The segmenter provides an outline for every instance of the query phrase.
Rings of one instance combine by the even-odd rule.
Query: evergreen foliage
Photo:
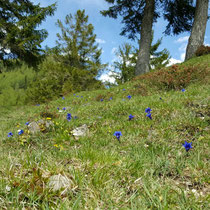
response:
[[[28,65],[24,64],[23,64],[9,72],[4,72],[0,74],[0,106],[4,106],[19,105],[24,104],[26,101],[26,91],[35,78],[36,74],[33,68],[28,67]]]
[[[131,45],[131,44],[126,43],[119,47],[119,48],[117,52],[116,51],[116,55],[119,59],[120,60],[114,62],[114,68],[115,70],[112,75],[115,79],[117,83],[117,84],[121,84],[131,80],[135,75],[135,68],[137,60],[138,53],[138,49]],[[161,45],[162,39],[162,38],[157,40],[157,42],[153,44],[151,42],[150,53],[150,69],[154,69],[157,70],[164,67],[169,63],[169,57],[170,59],[169,51],[166,49],[161,50],[163,51],[158,51],[159,46]],[[153,35],[152,37],[152,42],[153,40]]]
[[[71,92],[89,90],[103,87],[101,82],[96,79],[100,72],[106,65],[101,64],[100,58],[101,54],[101,50],[95,40],[97,36],[93,33],[94,28],[92,24],[88,24],[88,16],[85,15],[85,11],[78,10],[74,17],[70,14],[66,16],[65,25],[58,19],[57,24],[61,29],[61,34],[57,34],[58,38],[56,47],[52,49],[46,48],[47,57],[38,67],[39,73],[36,81],[27,92],[29,100],[38,103],[48,101]]]
[[[41,7],[38,3],[38,5],[33,4],[30,0],[5,0],[0,2],[0,59],[4,61],[4,64],[7,64],[9,60],[7,59],[19,59],[24,61],[30,65],[36,65],[43,53],[41,46],[41,44],[47,36],[48,32],[44,29],[40,30],[36,29],[46,18],[49,15],[53,15],[56,8],[56,4],[53,4],[47,7]]]
[[[94,28],[92,24],[88,24],[88,17],[85,13],[85,10],[78,10],[74,16],[74,17],[70,14],[66,16],[65,21],[65,25],[58,19],[57,24],[61,30],[61,34],[57,34],[58,37],[57,46],[58,51],[57,56],[57,60],[64,63],[67,66],[75,67],[75,68],[88,71],[90,77],[94,78],[99,75],[100,71],[106,66],[101,64],[100,58],[102,51],[96,42],[96,34],[94,34]]]

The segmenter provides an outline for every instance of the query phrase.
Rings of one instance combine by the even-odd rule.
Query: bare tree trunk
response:
[[[188,43],[186,53],[185,60],[187,60],[193,57],[195,53],[196,50],[203,44],[206,28],[208,13],[208,8],[209,0],[197,0],[196,3],[196,7],[194,20],[190,37]]]
[[[136,70],[135,75],[138,75],[143,74],[149,71],[150,50],[150,48],[152,37],[152,30],[153,20],[155,5],[155,0],[146,0],[146,4],[144,10],[143,18],[142,21],[140,35],[142,36],[140,37],[139,50],[138,57],[136,66]]]

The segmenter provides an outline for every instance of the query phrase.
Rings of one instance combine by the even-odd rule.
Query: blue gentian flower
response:
[[[8,137],[12,137],[13,135],[12,131],[11,133],[10,131],[8,134]]]
[[[160,99],[161,100],[162,100],[161,96]]]
[[[183,89],[180,91],[184,92],[187,90]]]
[[[115,131],[114,135],[114,137],[115,135],[118,140],[120,143],[120,136],[122,136],[122,135],[121,131]]]
[[[100,99],[101,102],[103,102],[103,99]]]
[[[129,99],[131,99],[131,96],[129,95],[126,97]]]
[[[132,120],[134,117],[131,113],[129,116],[129,120]]]
[[[36,104],[36,106],[40,106],[40,104]]]
[[[112,100],[113,98],[111,96],[109,100]]]
[[[21,135],[25,132],[23,130],[19,130],[18,133],[20,135]]]
[[[83,96],[80,97],[83,98]]]
[[[57,110],[60,110],[59,106],[58,108],[57,106]]]
[[[28,126],[29,124],[29,122],[27,122],[24,124]]]
[[[62,99],[64,100],[65,98],[63,95]]]
[[[150,114],[149,112],[146,116],[152,120],[151,112]]]
[[[123,89],[124,92],[126,89]]]
[[[69,121],[70,121],[72,117],[70,113],[67,113],[66,119]]]
[[[183,145],[187,152],[192,148],[192,143],[193,142],[189,143],[185,141],[185,143]]]
[[[78,119],[78,117],[76,116],[74,116],[74,119]]]
[[[66,109],[64,106],[63,110],[65,111]]]
[[[150,109],[149,107],[145,109],[146,114],[147,113],[150,113],[152,111],[151,108]]]

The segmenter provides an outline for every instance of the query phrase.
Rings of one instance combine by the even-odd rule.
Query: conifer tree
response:
[[[57,24],[61,30],[61,34],[57,34],[58,39],[57,42],[57,47],[58,51],[57,56],[58,60],[65,64],[65,65],[77,68],[79,72],[79,70],[83,70],[87,71],[89,77],[95,78],[105,66],[101,64],[100,58],[102,51],[96,42],[96,34],[94,34],[94,29],[93,25],[88,23],[88,15],[85,15],[85,10],[78,10],[74,17],[70,14],[66,16],[65,21],[65,25],[58,19]]]
[[[4,61],[5,64],[8,59],[19,59],[24,61],[30,65],[36,64],[40,57],[43,52],[41,44],[47,36],[47,31],[43,29],[39,30],[37,28],[46,18],[49,15],[53,15],[56,8],[56,4],[53,4],[47,7],[41,7],[38,3],[38,5],[33,4],[30,0],[4,0],[0,2],[0,60]]]

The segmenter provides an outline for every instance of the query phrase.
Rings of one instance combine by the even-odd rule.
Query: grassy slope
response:
[[[0,110],[0,173],[2,177],[0,181],[0,206],[4,209],[32,208],[43,209],[67,209],[71,207],[75,209],[130,209],[208,209],[209,178],[208,173],[209,166],[208,162],[209,154],[209,99],[210,85],[197,83],[187,87],[186,92],[176,91],[165,92],[156,90],[152,87],[146,87],[147,96],[138,95],[146,90],[134,89],[135,83],[129,83],[112,89],[78,93],[79,97],[73,95],[47,104],[49,105],[17,107]],[[25,136],[28,143],[21,145],[17,132],[18,128],[26,130],[25,122],[41,119],[40,112],[55,114],[53,120],[56,125],[51,131],[34,136]],[[47,187],[48,178],[53,174],[64,174],[72,180],[72,189],[62,196],[62,191],[53,193]],[[88,125],[90,130],[89,136],[76,140],[70,135],[72,129],[85,123]],[[210,55],[188,61],[187,65],[209,61]],[[192,142],[193,148],[187,153],[182,145],[185,141]],[[147,119],[145,111],[146,107],[151,107],[153,120]],[[65,118],[67,112],[79,117],[68,122]],[[116,131],[122,131],[121,143],[112,135]],[[66,112],[58,113],[57,108],[67,107]],[[7,133],[11,131],[15,133],[14,137],[7,139]],[[133,120],[128,121],[129,114],[136,116]],[[129,94],[133,97],[130,100],[126,98]],[[104,97],[103,103],[99,100]],[[110,96],[114,99],[109,101]]]

